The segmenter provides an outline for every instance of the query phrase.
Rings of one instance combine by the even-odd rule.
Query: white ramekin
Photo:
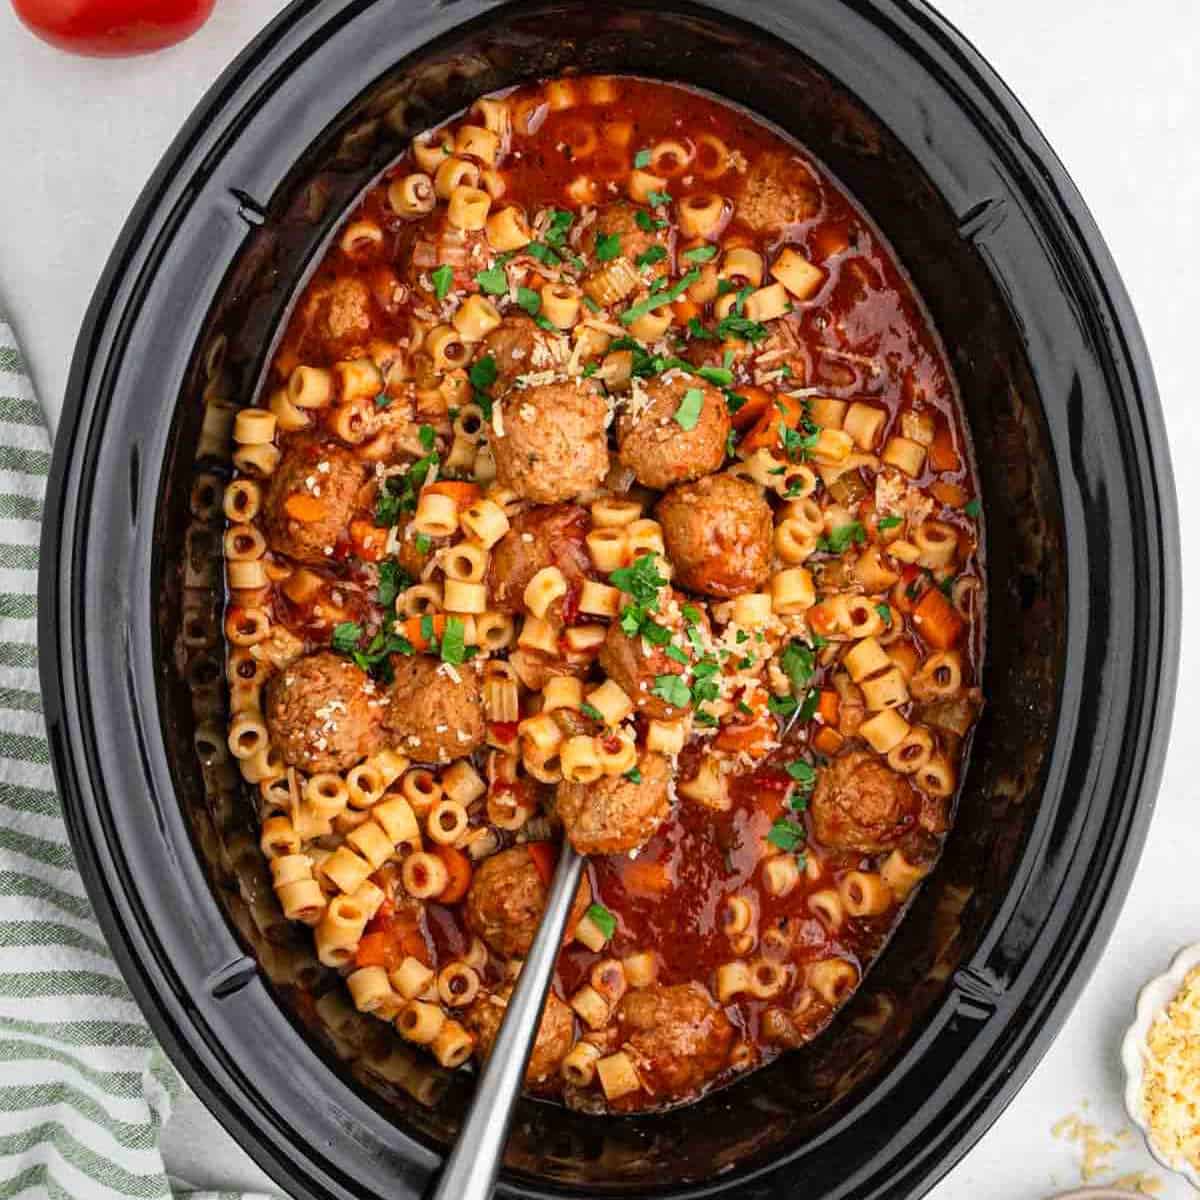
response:
[[[1195,1187],[1200,1189],[1200,1173],[1188,1164],[1169,1162],[1156,1148],[1151,1138],[1142,1105],[1142,1085],[1149,1029],[1155,1019],[1178,993],[1188,972],[1200,963],[1200,942],[1186,947],[1177,953],[1166,972],[1150,980],[1138,994],[1135,1020],[1126,1033],[1121,1044],[1121,1059],[1125,1074],[1124,1102],[1129,1118],[1142,1132],[1151,1155],[1166,1169],[1184,1176]]]

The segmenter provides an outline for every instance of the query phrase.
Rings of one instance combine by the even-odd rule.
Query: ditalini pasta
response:
[[[818,1035],[855,990],[907,901],[936,864],[979,711],[983,610],[980,501],[952,374],[918,299],[878,231],[816,161],[742,112],[680,88],[620,76],[549,80],[477,100],[461,118],[419,137],[351,212],[293,311],[259,401],[207,417],[203,438],[233,437],[235,473],[197,488],[192,508],[225,522],[227,727],[207,716],[196,742],[207,763],[249,788],[260,829],[238,852],[274,888],[278,914],[258,895],[251,916],[260,932],[287,921],[309,927],[308,970],[334,977],[318,1007],[396,1038],[378,1070],[410,1080],[420,1055],[448,1070],[488,1054],[535,932],[563,837],[590,857],[526,1078],[529,1089],[588,1111],[633,1111],[684,1102]],[[210,653],[204,685],[215,692],[222,670]]]

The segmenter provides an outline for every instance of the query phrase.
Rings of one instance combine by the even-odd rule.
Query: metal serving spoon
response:
[[[540,1016],[580,880],[584,859],[564,840],[545,909],[529,953],[520,972],[492,1050],[479,1081],[469,1114],[429,1200],[489,1200],[498,1173],[509,1131],[540,1022]]]

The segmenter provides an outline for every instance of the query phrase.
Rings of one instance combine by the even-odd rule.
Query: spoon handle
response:
[[[429,1200],[489,1200],[500,1166],[509,1131],[540,1022],[540,1017],[581,875],[584,860],[565,839],[542,919],[511,996],[496,1040],[483,1071],[467,1118]]]

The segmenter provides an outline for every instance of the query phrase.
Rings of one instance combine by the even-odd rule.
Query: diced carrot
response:
[[[717,750],[732,753],[746,752],[751,754],[762,753],[776,732],[774,727],[760,721],[724,725],[714,740],[714,746]]]
[[[366,933],[360,941],[355,956],[356,967],[382,966],[389,970],[396,969],[406,957],[414,957],[428,966],[429,953],[419,927],[412,919],[391,918],[379,929]]]
[[[379,528],[370,520],[356,518],[350,522],[350,541],[355,556],[364,561],[379,562],[386,557],[387,530]]]
[[[550,886],[556,866],[558,854],[557,848],[553,843],[543,841],[526,843],[527,850],[539,875],[546,886]]]
[[[912,564],[906,564],[901,571],[901,578],[892,591],[890,601],[892,607],[905,614],[912,613],[914,606],[914,599],[908,592],[914,582],[919,579],[922,573],[920,568]]]
[[[834,605],[823,601],[812,606],[804,616],[812,631],[823,636],[827,636],[835,632],[839,619],[839,615]]]
[[[472,877],[472,869],[470,861],[466,854],[451,845],[440,845],[433,848],[433,852],[440,858],[447,869],[449,880],[446,887],[437,897],[437,902],[446,905],[458,903],[466,896]]]
[[[429,648],[430,643],[422,631],[423,616],[414,616],[406,619],[403,623],[403,635],[413,646],[417,651],[423,651]],[[431,614],[433,634],[439,641],[444,632],[446,619],[444,614]]]
[[[840,703],[839,693],[832,689],[822,689],[819,695],[817,710],[817,714],[825,725],[832,726],[837,725]]]
[[[445,479],[441,479],[433,483],[426,485],[422,492],[447,496],[452,499],[459,508],[466,507],[479,499],[482,493],[478,484],[468,481]]]
[[[938,587],[930,587],[914,609],[912,615],[915,628],[927,644],[939,650],[949,650],[960,640],[966,623]]]
[[[828,756],[835,755],[842,745],[845,739],[836,729],[826,726],[821,728],[813,739],[813,746],[818,752]]]
[[[731,415],[731,421],[734,427],[740,430],[748,428],[756,423],[768,410],[772,403],[772,396],[765,389],[755,386],[747,386],[735,389],[737,394],[745,398],[747,402]]]
[[[670,889],[670,879],[666,862],[638,859],[636,860],[623,860],[618,867],[623,887],[626,893],[636,897],[651,899],[660,897]]]
[[[284,507],[288,515],[299,522],[310,523],[320,520],[326,513],[326,507],[319,498],[303,493],[294,493],[286,498]]]
[[[968,494],[965,489],[955,483],[939,480],[930,485],[930,493],[943,504],[953,508],[961,508],[967,502]]]
[[[960,459],[954,446],[949,424],[940,421],[929,450],[929,467],[935,471],[956,471],[960,469]]]
[[[672,307],[674,315],[674,323],[680,325],[687,325],[690,320],[699,317],[702,310],[700,305],[684,296],[673,302]]]
[[[789,395],[775,398],[753,427],[743,438],[739,445],[740,449],[749,452],[762,448],[773,448],[781,442],[781,429],[784,425],[795,429],[803,415],[802,401]]]
[[[540,291],[547,281],[539,272],[533,271],[525,281],[525,286],[532,290]]]

